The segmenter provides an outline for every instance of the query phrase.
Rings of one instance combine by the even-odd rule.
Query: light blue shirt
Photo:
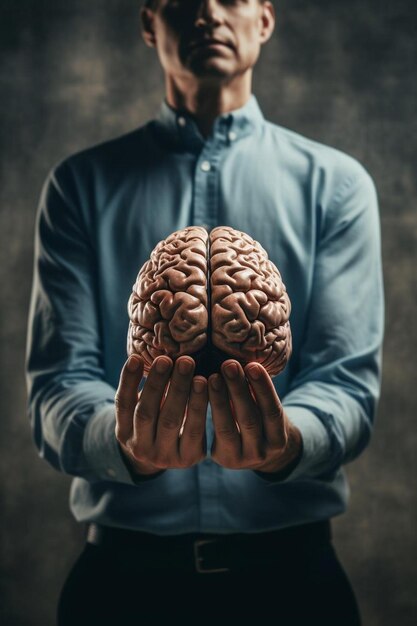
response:
[[[40,456],[57,469],[74,476],[70,493],[70,508],[76,519],[166,535],[193,532],[257,532],[329,518],[345,511],[350,493],[342,465],[356,458],[369,442],[379,395],[384,314],[378,205],[374,183],[361,164],[349,156],[265,120],[253,93],[245,106],[216,118],[211,135],[204,141],[190,113],[174,110],[163,100],[158,117],[130,133],[72,155],[51,170],[41,194],[36,231],[34,273],[27,346],[28,411]],[[281,273],[291,301],[292,356],[284,372],[273,379],[287,414],[303,435],[303,452],[299,464],[284,480],[267,480],[252,470],[226,470],[208,458],[190,469],[168,470],[149,480],[134,481],[125,466],[116,440],[114,398],[126,352],[128,321],[127,302],[138,271],[158,242],[172,232],[193,225],[227,225],[245,232],[261,243]],[[210,409],[206,420],[209,450],[213,434]]]

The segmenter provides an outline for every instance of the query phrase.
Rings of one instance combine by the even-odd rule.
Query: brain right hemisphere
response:
[[[228,358],[235,358],[243,364],[255,361],[261,363],[272,377],[283,370],[291,354],[291,336],[289,318],[291,307],[287,292],[278,270],[261,245],[243,232],[225,226],[215,228],[209,233],[203,227],[190,227],[173,233],[155,247],[148,262],[141,268],[128,303],[130,321],[128,335],[128,354],[139,353],[144,359],[146,373],[157,355],[167,354],[174,359],[183,354],[188,354],[196,358],[196,371],[207,375],[217,370],[221,362]]]

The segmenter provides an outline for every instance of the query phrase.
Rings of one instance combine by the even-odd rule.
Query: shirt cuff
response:
[[[125,462],[118,442],[115,435],[115,411],[114,404],[108,403],[100,410],[90,418],[85,428],[83,442],[83,449],[86,460],[94,475],[100,480],[113,481],[133,485],[139,485],[144,482],[155,479],[166,471],[162,470],[156,474],[140,476],[132,473]]]
[[[285,412],[291,422],[300,430],[302,437],[302,454],[297,464],[291,472],[283,478],[281,473],[267,475],[264,473],[254,472],[261,478],[270,483],[284,483],[299,479],[311,478],[317,475],[324,470],[329,460],[331,452],[331,446],[329,437],[325,427],[317,416],[311,411],[303,407],[295,406],[284,407]]]

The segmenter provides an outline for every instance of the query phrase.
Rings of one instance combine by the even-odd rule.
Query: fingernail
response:
[[[250,377],[255,380],[259,379],[261,374],[261,371],[259,367],[260,366],[254,365],[247,369]]]
[[[217,391],[221,391],[222,387],[222,381],[220,375],[216,374],[211,376],[209,380],[211,386],[213,390]]]
[[[128,360],[127,364],[127,368],[129,372],[133,373],[137,371],[139,369],[140,363],[139,359],[134,357],[135,356],[131,355]]]
[[[205,389],[205,381],[201,379],[195,378],[194,378],[192,383],[193,391],[198,394],[202,393]]]
[[[170,362],[163,358],[158,358],[155,367],[157,372],[161,374],[163,374],[167,372],[170,366]]]
[[[178,364],[178,368],[179,372],[181,375],[185,375],[189,374],[192,370],[193,368],[193,364],[191,361],[187,360],[180,360]]]
[[[228,378],[232,380],[237,378],[239,372],[238,367],[235,363],[230,363],[224,367],[224,372],[227,377]]]

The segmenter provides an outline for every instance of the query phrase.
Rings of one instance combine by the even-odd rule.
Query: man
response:
[[[87,544],[66,582],[59,602],[58,624],[162,624],[168,617],[189,624],[271,620],[275,624],[360,624],[353,591],[331,544],[329,519],[347,510],[348,487],[342,465],[356,458],[369,442],[379,394],[383,321],[383,299],[377,198],[373,184],[365,169],[351,157],[266,121],[251,90],[252,73],[262,47],[273,34],[275,16],[272,2],[259,0],[154,0],[141,9],[145,43],[156,50],[165,74],[166,96],[156,119],[129,134],[71,156],[53,169],[44,187],[39,208],[27,360],[29,411],[40,455],[58,469],[74,476],[70,505],[76,519],[88,525]],[[261,243],[283,276],[292,304],[293,355],[284,372],[272,381],[260,364],[241,365],[231,358],[209,380],[195,375],[192,357],[157,357],[145,382],[140,356],[124,360],[128,319],[125,307],[137,272],[159,240],[190,224],[239,228]]]

